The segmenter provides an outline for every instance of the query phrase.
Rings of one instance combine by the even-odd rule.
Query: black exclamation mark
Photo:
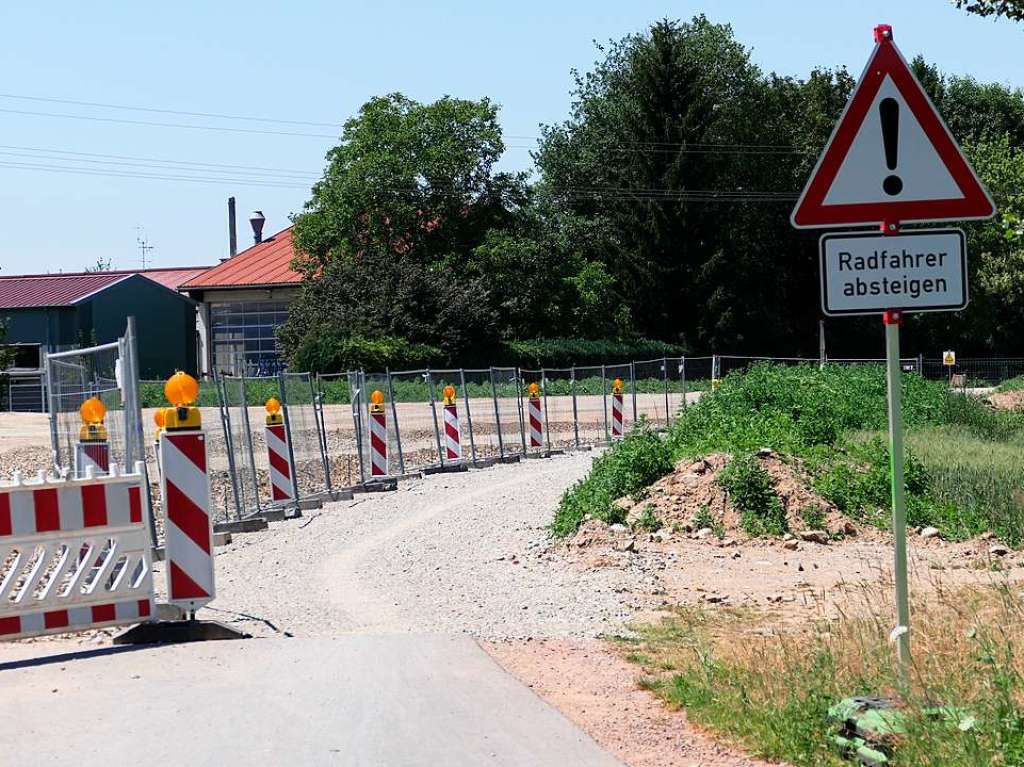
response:
[[[890,97],[882,100],[879,104],[879,109],[882,133],[887,166],[890,171],[895,171],[898,163],[899,104],[895,99]],[[896,175],[888,175],[883,182],[883,189],[888,195],[893,196],[899,195],[903,188],[903,183],[900,177]]]

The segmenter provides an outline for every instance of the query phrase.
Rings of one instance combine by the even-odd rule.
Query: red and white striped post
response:
[[[288,435],[281,411],[281,403],[274,397],[267,400],[265,407],[267,412],[265,438],[268,452],[269,474],[272,501],[277,502],[295,501],[294,469],[288,444]]]
[[[161,489],[165,519],[165,548],[167,568],[168,601],[191,613],[212,601],[215,595],[213,549],[213,528],[210,513],[210,495],[205,434],[202,428],[199,410],[194,404],[198,396],[198,383],[189,375],[178,371],[165,384],[165,394],[174,407],[165,410],[165,431],[160,439]]]
[[[530,383],[528,391],[529,443],[531,448],[541,448],[543,445],[543,416],[538,383]]]
[[[371,393],[371,400],[369,408],[370,455],[371,477],[383,477],[388,476],[388,445],[387,422],[384,404],[384,395],[379,389]]]
[[[455,386],[446,385],[443,391],[444,396],[443,413],[446,459],[456,461],[463,459],[460,424],[457,410]]]
[[[107,429],[104,424],[106,409],[100,399],[91,396],[79,407],[83,424],[80,428],[80,438],[76,448],[74,465],[76,478],[105,476],[110,470],[110,452]]]
[[[612,410],[611,435],[613,439],[621,439],[623,436],[623,412],[624,408],[623,401],[623,382],[619,377],[613,380],[612,389]]]

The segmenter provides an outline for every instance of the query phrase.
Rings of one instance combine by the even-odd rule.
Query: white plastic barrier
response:
[[[148,501],[142,464],[137,462],[134,474],[118,475],[118,466],[111,463],[107,477],[72,479],[46,478],[41,472],[35,481],[22,481],[16,473],[11,483],[0,482],[0,641],[146,621],[155,614],[148,514],[144,506]]]

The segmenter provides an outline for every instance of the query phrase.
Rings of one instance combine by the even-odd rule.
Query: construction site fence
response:
[[[470,369],[424,369],[369,372],[360,370],[334,374],[280,373],[274,376],[219,376],[205,402],[216,404],[204,418],[211,433],[209,446],[215,517],[227,520],[255,515],[275,506],[271,498],[264,403],[272,396],[281,402],[294,471],[296,499],[325,498],[337,491],[373,482],[369,409],[375,392],[380,392],[386,429],[387,476],[393,477],[443,469],[454,462],[479,465],[498,460],[516,460],[533,454],[591,448],[608,444],[613,436],[613,397],[621,396],[622,427],[625,433],[642,422],[654,428],[667,428],[687,404],[712,387],[716,380],[760,362],[783,364],[822,364],[820,359],[711,355],[640,360],[603,365],[550,368],[497,367]],[[447,455],[444,422],[445,390],[454,388],[462,457],[454,461]],[[539,447],[530,437],[530,392],[540,404],[542,435]],[[930,367],[920,358],[906,358],[902,367],[928,375]],[[840,359],[827,362],[845,365],[884,365],[883,359]]]

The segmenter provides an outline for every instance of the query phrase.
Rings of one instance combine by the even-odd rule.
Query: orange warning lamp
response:
[[[529,384],[528,390],[529,392],[529,396],[531,399],[535,399],[539,398],[539,385],[535,382]]]
[[[443,388],[444,405],[448,406],[455,405],[456,391],[455,387],[449,384]]]
[[[374,390],[371,394],[370,401],[371,399],[370,412],[373,413],[384,413],[384,394],[379,390]]]
[[[196,379],[182,371],[176,371],[165,383],[164,392],[167,399],[174,407],[166,409],[164,415],[165,427],[168,431],[201,428],[201,419],[199,409],[195,406],[199,393],[199,385]]]
[[[283,416],[281,412],[282,408],[280,401],[274,397],[270,397],[265,404],[265,409],[267,413],[266,420],[266,425],[275,425],[283,423]]]
[[[164,428],[166,424],[166,416],[164,408],[159,408],[154,411],[153,420],[158,430]]]
[[[613,394],[621,394],[623,389],[623,382],[621,378],[615,378],[612,384]]]
[[[90,397],[83,402],[79,410],[83,424],[80,429],[80,441],[106,441],[108,437],[107,431],[103,422],[106,412],[106,407],[98,397]]]

